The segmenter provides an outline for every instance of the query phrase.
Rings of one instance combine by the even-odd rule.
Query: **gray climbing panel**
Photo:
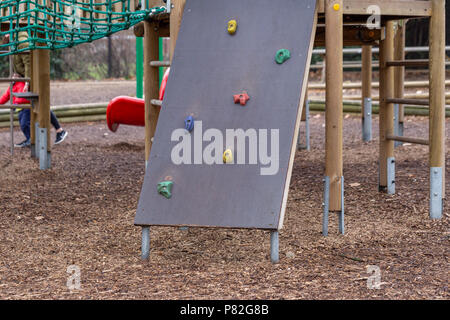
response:
[[[267,0],[187,0],[164,100],[157,127],[135,219],[135,224],[141,226],[163,225],[269,229],[274,230],[282,227],[300,120],[304,89],[314,37],[316,0],[282,0],[275,2]],[[223,133],[223,148],[213,155],[222,160],[222,153],[229,148],[233,150],[234,164],[207,164],[203,153],[209,154],[208,146],[215,140],[208,141],[208,133],[217,137],[216,132]],[[244,129],[252,138],[246,140],[244,165],[238,154],[237,138],[230,146],[226,144],[226,130]],[[158,183],[165,180],[173,181],[172,196],[168,199],[157,192]],[[275,53],[281,49],[289,49],[290,59],[279,65],[275,60]],[[184,129],[184,121],[189,114],[196,120],[192,132],[185,130],[181,137],[176,133]],[[251,139],[257,142],[257,164],[250,164],[249,153]],[[234,102],[233,95],[247,92],[250,98],[244,106]],[[262,141],[268,142],[268,156],[273,155],[271,165],[264,163]],[[236,34],[230,35],[227,29],[229,20],[237,20]],[[191,145],[186,154],[178,150],[181,141],[190,141]],[[191,163],[178,163],[180,156],[190,159]],[[256,141],[251,134],[256,132]]]

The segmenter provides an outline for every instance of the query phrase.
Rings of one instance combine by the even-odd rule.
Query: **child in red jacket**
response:
[[[18,117],[21,130],[25,136],[26,139],[20,143],[14,146],[21,148],[30,146],[31,142],[30,137],[30,109],[22,109],[18,108],[19,112]],[[56,131],[56,137],[55,144],[59,144],[66,138],[68,134],[60,125],[56,117],[52,111],[50,110],[51,122],[54,127]],[[13,87],[12,91],[16,93],[24,92],[28,91],[28,83],[21,81],[13,81]],[[0,98],[0,104],[4,104],[10,100],[10,87],[6,91]],[[15,97],[13,95],[13,104],[31,104],[27,99]],[[13,78],[19,78],[22,76],[18,73],[14,73]]]

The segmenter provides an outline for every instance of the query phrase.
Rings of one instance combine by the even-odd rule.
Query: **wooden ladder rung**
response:
[[[37,93],[29,92],[13,92],[13,96],[15,97],[22,98],[29,100],[37,100],[39,99],[39,95]]]
[[[410,60],[397,60],[387,61],[386,64],[387,67],[428,67],[429,65],[429,60],[427,59],[412,59]]]
[[[150,103],[155,106],[162,106],[162,100],[155,99],[151,99]]]
[[[150,64],[150,66],[155,67],[170,67],[171,63],[170,61],[151,61]]]
[[[414,105],[429,106],[429,100],[410,99],[394,98],[387,98],[386,101],[386,103],[400,104],[403,105]]]
[[[386,138],[387,140],[391,140],[409,143],[424,145],[429,145],[429,140],[422,139],[416,138],[399,136],[391,135],[387,135]]]
[[[20,81],[25,82],[29,82],[32,80],[29,78],[0,78],[0,83],[5,82],[15,82]]]

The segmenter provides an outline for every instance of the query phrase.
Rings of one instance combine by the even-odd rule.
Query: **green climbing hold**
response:
[[[283,63],[289,59],[290,59],[291,55],[289,50],[287,49],[281,49],[277,51],[276,55],[275,60],[278,64],[282,64]]]
[[[170,199],[172,195],[172,191],[173,183],[172,181],[163,181],[159,183],[157,187],[158,193],[162,195],[168,199]]]

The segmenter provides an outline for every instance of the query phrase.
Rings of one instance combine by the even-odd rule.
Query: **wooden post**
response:
[[[372,137],[372,127],[371,122],[372,116],[372,104],[371,100],[372,96],[372,46],[364,45],[362,48],[362,93],[361,95],[362,99],[361,103],[362,117],[362,133],[363,141],[370,141]]]
[[[38,122],[38,115],[37,113],[39,108],[39,104],[35,102],[34,108],[30,110],[30,129],[31,151],[31,157],[38,157],[38,150],[35,149],[36,143],[36,133],[35,129]],[[39,80],[37,76],[38,72],[36,63],[34,62],[35,58],[34,50],[30,52],[30,56],[31,66],[30,65],[31,72],[31,80],[29,90],[33,92],[37,93],[38,89],[38,82]]]
[[[330,194],[329,211],[340,211],[342,207],[341,198],[341,179],[343,175],[343,69],[343,7],[342,0],[325,0],[326,46],[326,111],[325,115],[326,121],[325,165],[326,165],[325,173],[330,179]]]
[[[395,46],[394,57],[395,60],[405,60],[405,50],[404,52],[405,44],[405,28],[406,20],[401,20],[397,22],[397,27],[395,35],[394,46]],[[405,67],[395,67],[394,70],[395,94],[395,98],[404,98],[404,87]],[[399,129],[403,128],[404,118],[404,106],[401,104],[399,104],[398,109],[398,121]],[[401,131],[395,134],[401,135]]]
[[[144,21],[144,87],[145,109],[145,154],[146,168],[148,163],[151,149],[159,115],[160,107],[151,104],[151,99],[158,99],[159,89],[159,79],[158,68],[149,66],[151,61],[157,61],[159,58],[159,36],[157,32],[155,32],[152,22]]]
[[[51,158],[51,146],[50,133],[51,129],[50,120],[50,57],[49,50],[41,49],[35,49],[32,56],[33,60],[32,64],[33,68],[33,82],[34,80],[33,88],[39,96],[37,103],[37,120],[39,123],[39,129],[46,129],[46,145],[42,145],[42,141],[39,142],[39,148],[42,149],[42,147],[46,148],[47,154],[43,157],[41,157],[42,153],[39,149],[35,151],[40,153],[40,169],[46,169],[50,168]],[[30,131],[34,131],[33,127]]]
[[[363,99],[366,98],[371,98],[372,96],[372,91],[371,93],[372,85],[372,46],[365,45],[363,46],[362,47],[362,95]]]
[[[144,89],[143,87],[145,104],[145,166],[147,167],[153,142],[153,138],[155,133],[159,116],[160,108],[159,106],[155,106],[151,104],[151,99],[157,99],[159,94],[159,68],[151,67],[149,62],[159,60],[159,44],[160,30],[156,30],[154,24],[148,21],[143,21],[144,30],[143,41],[144,49]],[[160,0],[150,0],[148,4],[150,8],[160,3]]]
[[[175,48],[179,30],[181,23],[184,8],[185,2],[185,0],[172,0],[173,4],[173,8],[171,9],[170,20],[170,60],[172,61],[173,56]]]
[[[429,125],[429,138],[430,142],[429,153],[430,174],[441,171],[440,176],[434,178],[440,181],[436,181],[442,184],[442,193],[441,198],[445,198],[445,0],[432,0],[432,15],[430,19],[430,50],[429,54],[430,64],[429,76],[430,88]],[[440,211],[429,210],[431,218],[440,218],[442,215],[442,206]],[[432,200],[440,190],[431,190],[430,196]]]
[[[380,69],[380,79],[379,94],[380,98],[379,121],[379,176],[379,187],[380,191],[387,191],[388,183],[388,159],[394,157],[394,140],[387,140],[387,135],[394,135],[394,107],[392,103],[387,103],[386,98],[392,98],[394,94],[394,68],[386,66],[386,61],[391,61],[394,57],[394,34],[393,21],[388,21],[386,24],[386,36],[384,40],[380,41],[380,53],[379,57]]]
[[[306,121],[306,104],[308,100],[308,89],[305,90],[305,95],[303,107],[301,119],[301,121]]]

